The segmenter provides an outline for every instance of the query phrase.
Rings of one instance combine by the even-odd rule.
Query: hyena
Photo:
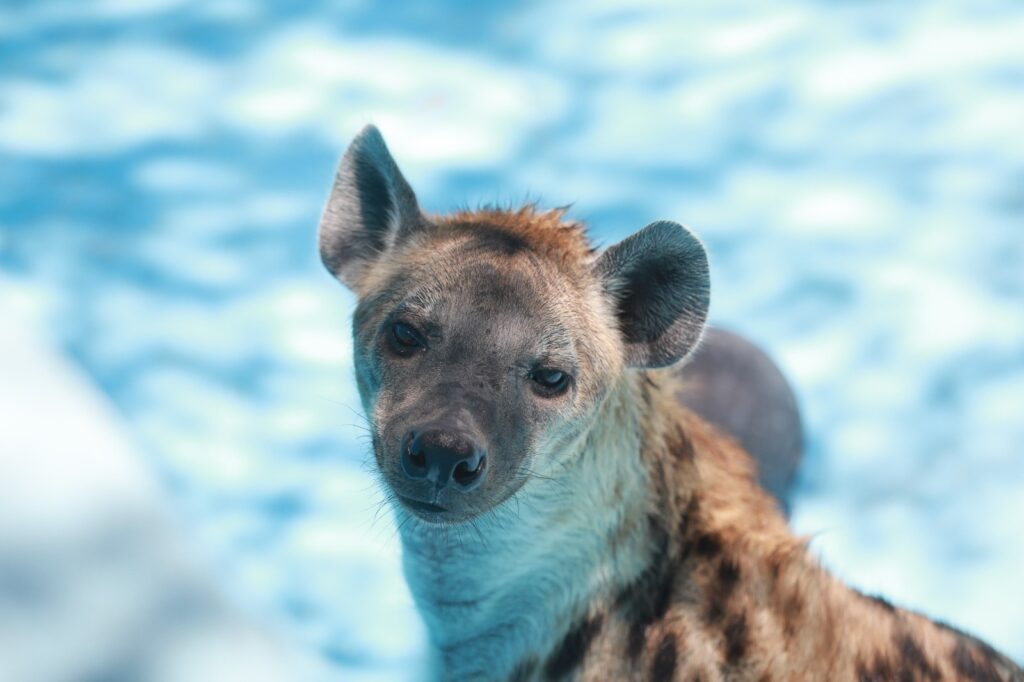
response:
[[[362,130],[343,157],[322,219],[318,244],[326,267],[359,297],[353,320],[355,378],[371,427],[373,456],[398,520],[406,579],[429,632],[434,677],[451,680],[1024,680],[1021,669],[984,643],[958,630],[846,587],[828,574],[809,553],[806,540],[792,535],[776,502],[757,484],[754,464],[738,443],[682,405],[678,365],[701,341],[709,303],[709,269],[703,245],[677,222],[658,221],[599,253],[579,225],[557,211],[487,209],[425,216],[376,128]]]

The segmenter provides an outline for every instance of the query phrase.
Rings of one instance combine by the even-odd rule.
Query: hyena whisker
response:
[[[330,397],[322,395],[318,396],[322,399],[345,408],[351,412],[358,419],[365,423],[366,426],[372,428],[372,422],[362,410],[357,409],[346,403]]]
[[[395,505],[395,498],[390,493],[385,493],[380,500],[376,503],[374,513],[370,523],[371,528],[374,528],[381,517],[386,516],[386,512],[390,505]]]
[[[409,512],[403,512],[400,514],[396,515],[399,519],[398,523],[394,528],[392,534],[389,536],[388,541],[392,541],[397,537],[401,537],[401,532],[407,525],[416,523],[415,517]]]
[[[476,533],[478,538],[485,549],[490,547],[490,543],[488,541],[486,537],[481,531],[478,526],[479,516],[469,520],[469,525]]]
[[[520,472],[527,475],[528,478],[536,479],[538,480],[553,481],[561,483],[565,483],[562,480],[551,476],[541,474],[525,467],[521,467]]]

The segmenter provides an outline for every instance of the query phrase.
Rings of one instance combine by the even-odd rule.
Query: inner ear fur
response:
[[[350,288],[356,288],[367,268],[403,238],[427,224],[419,208],[415,195],[391,155],[378,129],[369,124],[354,139],[339,164],[332,189],[320,222],[319,245],[321,259],[329,271]]]
[[[671,365],[685,358],[698,343],[706,323],[710,297],[710,279],[706,251],[698,238],[683,226],[671,221],[657,221],[609,248],[598,259],[595,266],[607,295],[611,298],[626,351],[626,363],[634,368],[655,368]]]

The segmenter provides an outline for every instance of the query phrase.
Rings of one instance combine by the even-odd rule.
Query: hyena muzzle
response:
[[[431,638],[433,677],[455,680],[941,680],[1024,680],[1017,665],[973,637],[842,585],[815,563],[802,540],[791,536],[777,502],[757,484],[755,466],[740,444],[782,462],[773,486],[783,490],[800,447],[794,403],[780,412],[783,425],[745,430],[729,412],[762,414],[791,399],[783,383],[760,393],[747,383],[724,394],[705,391],[715,372],[673,369],[694,351],[703,336],[709,301],[709,270],[704,248],[694,235],[675,222],[656,222],[600,253],[591,248],[581,225],[566,220],[561,211],[491,209],[425,216],[376,129],[367,126],[344,155],[320,226],[320,251],[327,268],[359,297],[353,320],[355,376],[371,427],[373,456],[399,524],[405,575]]]

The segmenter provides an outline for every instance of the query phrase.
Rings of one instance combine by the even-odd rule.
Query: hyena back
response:
[[[1012,662],[970,636],[845,587],[823,570],[788,529],[775,501],[756,484],[753,462],[735,442],[682,406],[677,396],[686,390],[670,367],[691,354],[703,333],[709,300],[708,264],[701,242],[679,224],[659,221],[600,253],[591,248],[581,225],[565,220],[562,212],[481,210],[441,217],[424,215],[376,129],[367,127],[342,159],[320,229],[320,250],[328,269],[359,296],[353,320],[355,374],[363,406],[372,424],[373,455],[399,524],[406,577],[430,636],[435,677],[454,680],[732,680],[1022,680],[1024,675]]]

